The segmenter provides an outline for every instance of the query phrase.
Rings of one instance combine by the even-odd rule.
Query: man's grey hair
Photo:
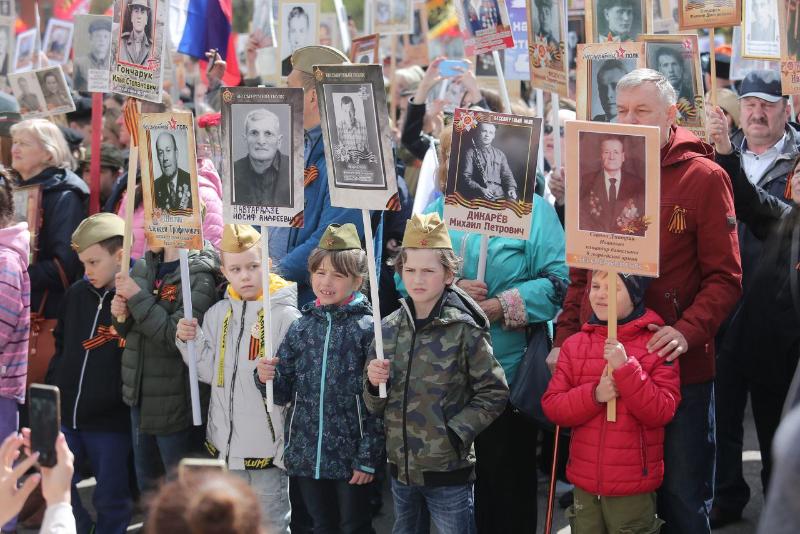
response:
[[[276,114],[268,110],[261,108],[250,111],[246,116],[244,122],[245,136],[248,130],[248,126],[251,120],[266,119],[272,120],[276,126],[276,127],[280,127],[280,123],[279,119]],[[273,133],[277,133],[277,131]]]
[[[617,91],[634,88],[648,82],[655,84],[664,103],[668,105],[673,105],[677,103],[677,93],[665,76],[658,71],[647,68],[639,68],[628,73],[619,80],[616,87]]]

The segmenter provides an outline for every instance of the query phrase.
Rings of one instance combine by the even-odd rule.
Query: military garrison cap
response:
[[[402,244],[404,248],[450,249],[452,249],[452,243],[446,226],[437,213],[432,213],[428,214],[414,214],[407,222]]]
[[[260,241],[262,235],[257,232],[253,226],[242,224],[224,224],[222,240],[220,246],[220,251],[231,253],[239,253],[247,251]]]
[[[361,249],[361,242],[354,224],[350,223],[342,224],[332,224],[328,226],[320,240],[319,248],[327,250],[342,250]]]
[[[82,221],[73,233],[71,239],[71,247],[78,253],[82,253],[88,248],[107,239],[118,236],[124,236],[125,228],[125,221],[120,217],[111,213],[98,213],[87,218]]]
[[[344,53],[333,47],[321,45],[314,45],[301,48],[295,51],[291,57],[292,68],[308,74],[313,74],[312,68],[314,65],[345,64],[349,63],[349,59]]]

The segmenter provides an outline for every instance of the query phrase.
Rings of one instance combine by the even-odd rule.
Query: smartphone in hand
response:
[[[52,467],[56,465],[57,459],[55,448],[55,443],[60,431],[60,393],[58,387],[40,384],[31,384],[29,391],[29,420],[31,432],[31,451],[40,453],[38,464],[45,467]]]
[[[465,60],[455,59],[456,60],[447,59],[440,62],[438,65],[440,75],[444,77],[454,77],[460,75],[465,71],[469,70],[469,62]]]

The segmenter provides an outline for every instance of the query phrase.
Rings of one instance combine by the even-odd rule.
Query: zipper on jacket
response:
[[[363,440],[363,431],[362,418],[360,406],[360,402],[359,395],[355,395],[356,406],[357,410],[358,424],[359,426],[360,436]]]
[[[88,356],[91,349],[87,349],[85,352],[80,375],[77,392],[73,407],[73,429],[77,429],[77,413],[78,405],[82,391],[82,384],[88,360]],[[100,297],[91,331],[87,339],[91,339],[95,334],[100,312],[101,312],[104,301],[109,292],[106,290],[101,297],[96,291],[91,290]]]
[[[233,428],[234,394],[236,378],[238,369],[239,353],[241,341],[245,330],[245,318],[247,301],[242,301],[242,305],[241,326],[236,345],[236,352],[234,360],[234,367],[231,379],[229,402],[229,434],[225,454],[226,464],[229,462],[230,448],[232,438]]]
[[[324,402],[328,349],[330,340],[330,336],[332,328],[332,320],[330,312],[326,312],[326,316],[328,324],[326,333],[321,372],[320,383],[319,408],[318,438],[315,473],[315,479],[320,479],[322,448],[323,433],[324,427]]]
[[[416,330],[411,322],[413,333],[411,343],[411,349],[409,354],[404,387],[403,402],[403,414],[402,418],[403,430],[403,441],[406,483],[406,485],[410,485],[409,462],[409,454],[407,434],[407,403],[410,379],[412,362],[415,350]]]
[[[290,421],[288,437],[287,443],[285,444],[284,451],[286,452],[289,447],[291,442],[292,432],[294,417],[296,413],[298,404],[297,403],[298,397],[298,393],[299,392],[295,391],[295,395],[294,402],[292,408],[292,415]]]
[[[644,428],[640,426],[640,436],[641,450],[642,470],[643,477],[648,475],[647,460],[647,452],[646,448],[647,446],[645,436],[645,432]]]
[[[664,293],[665,298],[672,307],[675,314],[675,321],[677,322],[680,318],[680,309],[677,297],[677,289],[671,289]]]

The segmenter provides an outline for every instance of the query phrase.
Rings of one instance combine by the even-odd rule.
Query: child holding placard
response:
[[[474,470],[473,442],[505,409],[509,393],[504,373],[492,353],[488,319],[477,303],[452,284],[461,261],[453,252],[448,230],[437,214],[413,215],[407,224],[400,253],[393,261],[396,270],[401,276],[409,296],[401,301],[401,308],[383,320],[384,360],[375,359],[374,348],[366,371],[365,396],[369,410],[384,417],[395,510],[394,532],[414,532],[427,504],[431,519],[441,534],[461,534],[475,531],[472,485]],[[379,398],[379,386],[387,383],[388,398]]]
[[[262,277],[263,261],[260,243],[261,235],[250,225],[228,224],[224,226],[220,249],[221,269],[228,282],[226,298],[212,306],[204,316],[203,327],[199,328],[197,319],[179,321],[177,331],[178,347],[184,360],[188,364],[187,340],[196,340],[198,379],[212,387],[205,447],[212,456],[225,459],[230,471],[246,480],[259,497],[263,524],[269,533],[288,533],[290,514],[288,483],[283,462],[284,409],[267,412],[260,392],[251,382],[258,358],[264,356],[262,337],[265,324]],[[277,347],[290,326],[300,315],[296,307],[297,286],[272,273],[269,282],[272,345]]]
[[[311,286],[317,300],[305,305],[300,318],[290,327],[274,359],[261,359],[258,364],[256,383],[264,393],[266,380],[273,380],[275,405],[293,404],[286,435],[284,461],[292,483],[297,485],[312,519],[315,532],[372,532],[369,482],[383,462],[383,429],[381,419],[367,412],[361,392],[361,375],[374,334],[371,306],[360,290],[368,273],[366,253],[362,249],[355,225],[348,223],[343,225],[331,224],[308,259]]]
[[[608,339],[609,273],[602,271],[594,271],[589,296],[594,315],[580,332],[570,337],[562,346],[556,370],[542,399],[543,412],[553,423],[573,429],[566,477],[575,485],[573,506],[568,510],[572,531],[576,533],[589,532],[658,532],[663,521],[656,516],[656,489],[662,484],[664,472],[663,452],[664,428],[672,419],[680,401],[680,380],[677,360],[670,362],[645,348],[653,333],[646,328],[648,324],[663,325],[663,321],[655,312],[643,307],[647,278],[620,275],[617,296],[618,339]],[[606,422],[606,402],[617,398],[617,419],[615,423]],[[606,365],[613,371],[609,377],[605,371]]]

